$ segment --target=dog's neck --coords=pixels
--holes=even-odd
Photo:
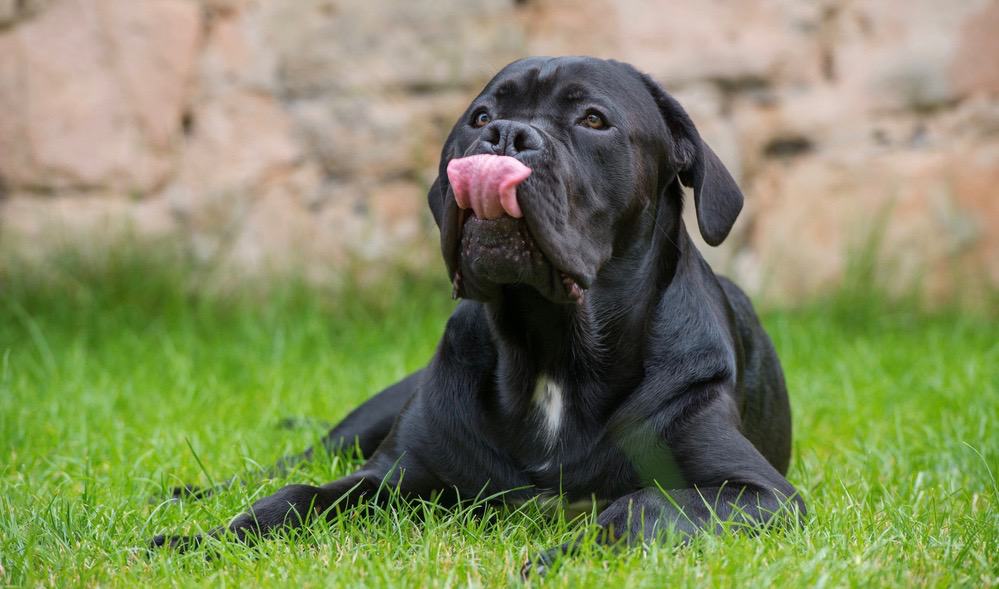
[[[500,300],[486,304],[491,329],[498,348],[501,377],[509,370],[514,378],[536,379],[541,374],[559,377],[587,378],[612,385],[633,386],[642,377],[646,327],[664,292],[675,278],[681,259],[692,247],[680,216],[681,194],[668,194],[672,198],[661,199],[636,215],[619,233],[628,237],[615,246],[613,254],[579,305],[552,303],[531,287],[514,285],[505,287]]]

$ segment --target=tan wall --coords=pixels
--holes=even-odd
[[[445,133],[484,81],[505,63],[523,55],[581,53],[623,59],[654,75],[685,104],[708,141],[726,162],[747,193],[747,207],[728,243],[708,253],[715,264],[754,291],[778,301],[799,300],[836,284],[843,276],[846,254],[876,226],[885,225],[880,260],[899,288],[922,276],[931,295],[948,296],[953,277],[999,286],[999,2],[984,0],[815,0],[524,0],[0,0],[0,239],[31,254],[63,243],[98,244],[126,225],[145,236],[177,235],[199,256],[242,271],[302,262],[316,278],[335,276],[349,259],[403,258],[417,264],[439,264],[424,198]]]

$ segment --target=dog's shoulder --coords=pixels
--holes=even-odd
[[[725,379],[734,379],[737,369],[738,330],[733,319],[732,294],[744,297],[735,285],[716,275],[699,253],[694,250],[681,259],[674,279],[662,293],[649,321],[646,366],[648,371],[674,374],[680,380],[689,382]]]
[[[750,299],[743,289],[730,279],[722,275],[715,275],[716,280],[722,289],[726,298],[727,302],[739,323],[758,323],[756,312]]]
[[[752,357],[759,351],[765,352],[772,356],[777,357],[772,344],[749,297],[741,288],[728,278],[720,275],[717,278],[726,295],[727,302],[731,310],[731,315],[733,322],[733,331],[739,339],[739,345],[747,357]]]

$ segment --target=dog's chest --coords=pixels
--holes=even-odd
[[[535,381],[532,398],[532,408],[539,427],[539,436],[544,442],[546,450],[550,451],[557,442],[565,414],[565,400],[563,386],[547,374],[541,373]]]
[[[508,398],[520,398],[520,403],[510,402],[504,421],[495,424],[493,441],[512,461],[512,465],[520,474],[507,482],[499,473],[490,471],[488,477],[494,484],[533,488],[533,494],[548,495],[564,493],[569,500],[614,497],[635,486],[623,456],[606,429],[606,420],[594,410],[594,400],[608,396],[603,383],[575,378],[573,374],[561,374],[541,371],[515,388],[504,391]]]

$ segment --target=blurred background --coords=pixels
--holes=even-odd
[[[999,2],[986,0],[671,0],[0,0],[0,246],[21,261],[42,260],[54,250],[135,247],[136,242],[175,244],[228,282],[294,269],[319,282],[342,281],[355,272],[407,266],[442,273],[435,232],[425,201],[444,137],[465,106],[494,72],[513,59],[534,54],[587,54],[624,60],[651,74],[680,100],[744,189],[747,208],[722,248],[701,247],[713,264],[762,299],[781,304],[808,300],[840,286],[858,263],[897,293],[917,289],[931,301],[974,298],[999,286]]]

